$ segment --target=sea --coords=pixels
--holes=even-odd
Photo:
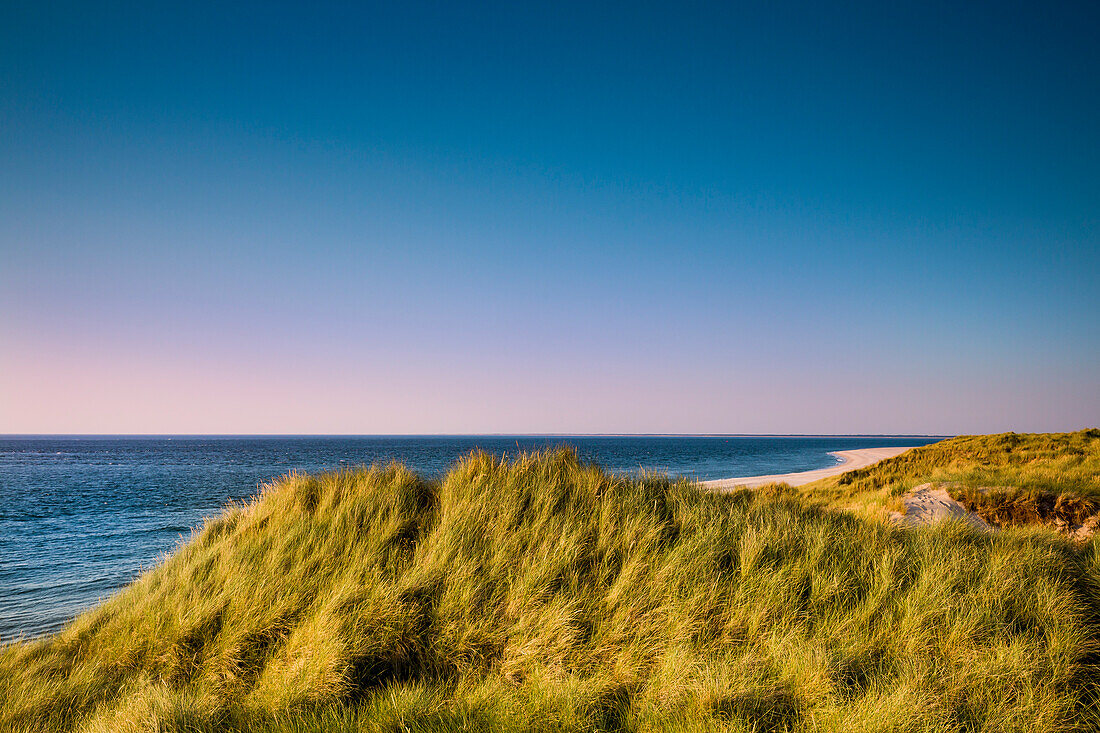
[[[302,436],[0,436],[0,643],[53,633],[78,614],[110,596],[188,539],[192,531],[230,502],[250,499],[263,483],[292,471],[315,472],[351,466],[400,461],[427,477],[440,477],[455,460],[477,448],[502,455],[561,445],[574,446],[583,460],[598,463],[614,473],[660,472],[699,480],[814,470],[837,464],[830,451],[889,446],[921,446],[942,438],[934,436],[636,436],[495,435],[489,436]]]

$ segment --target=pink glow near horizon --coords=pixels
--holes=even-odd
[[[503,363],[442,365],[410,355],[405,362],[372,363],[366,350],[356,360],[326,361],[321,353],[312,366],[297,359],[249,358],[244,353],[230,359],[197,353],[188,358],[152,350],[124,354],[56,345],[48,351],[15,348],[0,359],[5,387],[0,395],[0,433],[365,434],[488,433],[848,433],[939,434],[984,432],[1073,430],[1090,426],[1090,395],[1066,393],[1063,383],[1044,386],[1025,373],[992,378],[930,380],[915,374],[854,375],[820,369],[807,380],[805,371],[778,372],[747,360],[741,367],[696,357],[674,374],[654,368],[584,370],[560,363],[537,367],[518,359]]]

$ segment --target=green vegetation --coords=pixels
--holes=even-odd
[[[477,453],[458,463],[441,483],[428,483],[398,465],[315,476],[292,475],[267,487],[252,504],[230,507],[163,563],[53,637],[0,649],[0,731],[273,731],[601,730],[776,731],[1082,731],[1100,728],[1100,549],[1096,540],[1079,548],[1044,529],[1017,529],[986,536],[952,525],[909,531],[810,505],[791,490],[708,494],[689,482],[609,476],[565,450],[504,460]]]
[[[920,484],[932,482],[946,485],[952,496],[996,526],[1018,526],[1057,523],[1079,525],[1100,511],[1100,429],[1058,434],[1007,434],[958,437],[912,450],[890,460],[807,485],[798,491],[803,497],[818,504],[835,507],[868,506],[882,508],[889,500]]]

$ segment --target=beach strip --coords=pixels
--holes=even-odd
[[[700,485],[713,490],[725,490],[735,488],[753,488],[773,483],[785,483],[791,486],[798,486],[831,476],[866,467],[885,459],[894,457],[912,448],[910,447],[882,447],[831,452],[828,454],[838,457],[841,462],[834,466],[803,472],[699,481]]]

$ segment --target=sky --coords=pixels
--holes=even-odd
[[[1100,424],[1100,8],[1094,3],[346,3],[61,3],[9,0],[0,7],[0,433],[372,434],[435,433],[719,433],[930,434],[1073,430]]]

